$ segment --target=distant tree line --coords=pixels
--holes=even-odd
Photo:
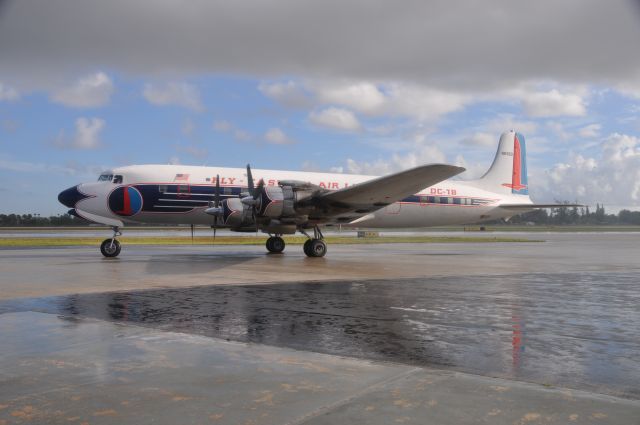
[[[0,214],[0,226],[5,227],[35,227],[58,226],[78,226],[87,225],[88,221],[67,214],[45,217],[38,214]]]
[[[621,210],[618,214],[607,214],[603,205],[597,204],[595,210],[591,210],[588,206],[583,207],[579,207],[548,209],[542,209],[518,215],[511,218],[507,223],[514,224],[558,225],[640,225],[640,211]]]

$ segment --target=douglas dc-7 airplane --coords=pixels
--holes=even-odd
[[[242,232],[261,231],[270,235],[265,246],[269,252],[280,253],[286,247],[281,235],[300,232],[308,236],[303,252],[310,257],[323,257],[327,250],[321,230],[322,226],[342,225],[370,228],[402,228],[474,223],[508,217],[538,208],[568,206],[533,204],[528,194],[525,139],[521,134],[511,131],[502,133],[493,165],[481,179],[469,181],[452,181],[448,179],[464,171],[461,167],[442,164],[426,165],[382,177],[355,175],[249,169],[168,165],[136,165],[117,168],[101,174],[97,182],[80,184],[59,193],[58,200],[71,209],[69,213],[113,228],[113,236],[103,241],[100,248],[104,257],[116,257],[122,248],[116,237],[125,223],[150,223],[207,225]],[[258,184],[254,184],[253,174],[258,177]]]

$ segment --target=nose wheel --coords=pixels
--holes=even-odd
[[[116,257],[120,254],[121,250],[121,246],[120,242],[115,238],[121,235],[121,233],[117,227],[114,227],[113,230],[114,234],[112,238],[105,239],[100,246],[100,250],[103,256],[108,258],[112,258]]]

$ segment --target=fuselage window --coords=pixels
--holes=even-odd
[[[232,195],[233,193],[233,188],[229,187],[224,187],[223,190],[223,194],[226,195]]]
[[[158,188],[159,192],[162,193],[166,193],[167,191],[167,185],[159,185]]]
[[[421,204],[425,204],[429,202],[427,196],[420,196],[420,202]]]
[[[123,181],[123,176],[121,175],[114,175],[113,182],[115,184],[121,184]]]
[[[178,185],[177,188],[177,193],[178,197],[189,197],[190,195],[190,186],[188,185]]]

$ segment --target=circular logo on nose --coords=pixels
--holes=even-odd
[[[133,216],[142,210],[143,200],[141,193],[136,188],[129,186],[121,186],[112,191],[109,196],[108,203],[110,210],[116,214],[122,216]]]

